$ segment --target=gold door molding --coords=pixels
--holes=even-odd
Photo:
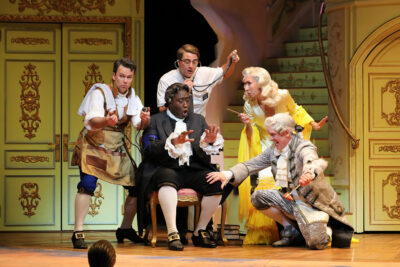
[[[400,104],[399,100],[400,62],[399,52],[400,36],[400,18],[396,18],[383,24],[368,36],[358,48],[350,62],[349,71],[349,77],[350,99],[350,129],[357,136],[361,136],[360,149],[352,152],[350,160],[350,174],[354,179],[352,191],[356,197],[355,201],[356,211],[355,217],[356,223],[355,227],[357,232],[368,231],[400,231],[400,219],[394,216],[396,209],[390,209],[397,205],[399,186],[384,182],[391,174],[398,173],[400,141],[400,130],[399,126]]]
[[[93,23],[124,24],[124,56],[131,58],[132,54],[132,21],[131,17],[109,17],[85,16],[45,16],[41,15],[35,16],[11,15],[0,15],[0,22],[30,22],[53,23]]]

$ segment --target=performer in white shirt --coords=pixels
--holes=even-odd
[[[219,83],[231,75],[240,59],[235,49],[229,55],[226,62],[223,66],[217,68],[198,66],[199,64],[200,53],[197,47],[190,44],[186,44],[177,50],[177,60],[175,61],[176,69],[169,71],[160,78],[157,90],[157,105],[160,111],[164,111],[166,109],[165,104],[165,92],[168,87],[174,83],[180,82],[185,84],[189,87],[190,93],[193,97],[193,112],[201,115],[206,116],[206,107],[213,88]]]
[[[112,83],[108,85],[104,84],[94,84],[87,93],[79,109],[78,114],[84,117],[84,126],[75,146],[71,164],[79,166],[80,174],[80,181],[77,186],[78,190],[75,200],[75,222],[72,240],[74,248],[85,249],[87,248],[83,231],[83,224],[91,203],[91,198],[96,188],[96,184],[98,179],[115,184],[122,185],[130,192],[124,204],[124,218],[116,233],[118,242],[122,242],[126,238],[136,243],[143,241],[132,227],[132,223],[137,211],[137,193],[134,180],[135,162],[131,158],[125,143],[125,129],[130,120],[137,130],[144,129],[150,124],[150,112],[143,109],[142,103],[131,86],[136,66],[134,62],[127,58],[122,58],[114,62]]]

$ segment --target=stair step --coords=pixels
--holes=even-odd
[[[328,104],[329,97],[327,88],[294,88],[292,89],[288,89],[292,97],[296,103],[300,105],[309,104]]]
[[[280,72],[276,73],[271,73],[272,79],[275,80],[280,88],[288,88],[309,87],[326,87],[325,78],[323,72],[305,72],[287,73]]]
[[[306,27],[308,28],[304,28],[300,29],[299,34],[299,40],[303,41],[318,40],[318,27]],[[327,39],[327,26],[323,26],[321,27],[322,33],[322,39]]]
[[[328,92],[326,87],[321,87],[319,88],[287,88],[292,96],[296,103],[300,105],[305,104],[328,104]],[[243,96],[244,94],[244,90],[236,90],[233,98],[230,103],[233,105],[240,106],[244,104]]]
[[[328,106],[325,104],[306,104],[301,106],[307,111],[310,116],[314,118],[314,120],[318,121],[327,116],[328,112]],[[236,114],[232,112],[226,111],[224,115],[224,121],[227,122],[241,122],[238,118],[237,114]],[[243,112],[243,106],[229,106],[229,108],[238,112]]]
[[[266,69],[272,72],[297,72],[302,71],[300,72],[313,71],[321,71],[323,70],[320,56],[306,56],[304,57],[290,57],[270,58],[266,60],[264,64],[266,67]],[[329,59],[326,57],[326,61]]]
[[[318,41],[302,41],[300,42],[293,42],[285,43],[285,47],[286,55],[289,56],[313,56],[320,55],[320,52],[319,45]],[[324,53],[327,53],[328,40],[323,40]]]

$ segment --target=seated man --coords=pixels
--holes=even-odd
[[[337,194],[325,178],[323,173],[327,166],[327,162],[318,157],[316,147],[309,141],[303,139],[301,133],[294,135],[295,123],[292,117],[285,113],[280,113],[266,119],[265,123],[273,145],[259,155],[245,162],[237,164],[227,171],[209,173],[206,180],[211,184],[218,181],[222,182],[222,188],[229,182],[237,186],[248,176],[253,174],[266,167],[271,166],[277,189],[260,190],[253,193],[251,200],[254,207],[283,226],[281,233],[281,239],[272,244],[273,247],[300,245],[305,241],[308,247],[312,249],[324,249],[328,244],[332,234],[332,247],[350,247],[352,236],[354,230],[345,217],[344,207],[339,200]]]
[[[158,188],[158,196],[167,226],[168,236],[168,247],[172,250],[183,250],[176,224],[177,191],[182,188],[191,188],[203,195],[199,222],[192,236],[193,245],[197,246],[214,248],[218,245],[211,239],[209,233],[205,231],[207,225],[220,202],[222,193],[221,183],[209,184],[206,180],[206,174],[217,170],[210,162],[210,155],[219,153],[223,146],[223,139],[219,132],[219,128],[212,125],[208,126],[203,116],[189,112],[190,106],[189,90],[187,86],[181,83],[174,83],[167,88],[165,95],[167,110],[151,116],[150,125],[143,134],[144,157],[137,174],[136,181],[140,191],[138,218],[139,228],[143,229],[143,203],[147,193]]]

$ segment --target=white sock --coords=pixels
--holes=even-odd
[[[201,211],[199,221],[196,228],[194,232],[194,235],[198,236],[198,230],[205,230],[207,225],[209,222],[212,216],[216,210],[221,200],[222,196],[220,195],[214,195],[210,196],[203,196],[201,204]]]
[[[166,223],[168,235],[169,234],[173,232],[178,232],[176,225],[176,212],[178,199],[177,195],[177,191],[174,187],[168,186],[163,186],[159,189],[158,193],[158,197],[160,204],[161,208],[163,212]]]
[[[83,231],[83,228],[84,220],[88,212],[90,206],[91,200],[91,195],[86,194],[82,193],[77,193],[75,200],[75,218],[74,231]]]

